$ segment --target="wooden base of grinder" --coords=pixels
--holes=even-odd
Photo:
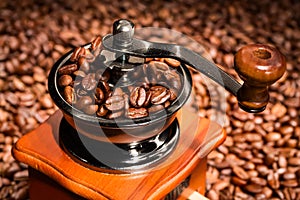
[[[226,134],[220,125],[207,119],[198,117],[195,113],[191,112],[183,107],[178,118],[180,130],[180,136],[176,148],[161,162],[158,165],[137,173],[110,173],[94,170],[77,162],[73,159],[63,150],[59,144],[59,125],[62,118],[62,113],[58,111],[36,129],[22,137],[15,145],[13,149],[13,154],[15,158],[29,166],[30,190],[30,200],[41,199],[124,199],[157,199],[170,198],[168,194],[172,196],[178,185],[188,179],[188,184],[180,189],[180,194],[175,198],[182,199],[186,199],[194,193],[203,195],[205,191],[206,155],[212,150],[216,148],[225,140]]]

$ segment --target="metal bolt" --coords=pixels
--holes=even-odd
[[[124,19],[120,19],[120,20],[115,21],[113,25],[113,35],[114,45],[119,48],[123,48],[122,49],[130,47],[132,44],[133,37],[134,33],[134,26],[133,22]]]

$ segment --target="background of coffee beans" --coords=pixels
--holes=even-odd
[[[300,64],[300,2],[295,0],[270,1],[266,0],[241,1],[205,0],[201,1],[185,0],[163,2],[159,0],[139,2],[135,0],[118,2],[109,0],[105,1],[91,0],[36,1],[32,0],[15,1],[1,0],[0,5],[0,193],[0,199],[28,199],[28,172],[25,166],[15,161],[11,154],[12,145],[20,137],[36,127],[45,120],[57,109],[52,102],[47,91],[47,74],[54,62],[69,49],[87,43],[97,34],[104,35],[110,32],[113,21],[120,18],[127,18],[135,22],[138,27],[145,26],[166,27],[182,32],[203,44],[216,63],[220,64],[230,73],[236,76],[232,66],[233,55],[242,45],[253,43],[265,43],[277,46],[287,57],[287,72],[282,79],[271,87],[270,104],[262,114],[249,114],[240,110],[234,97],[227,93],[227,111],[226,128],[228,136],[224,144],[209,155],[207,174],[207,196],[211,199],[300,199],[300,123],[299,119],[300,109],[300,80],[299,76]],[[194,78],[197,95],[195,99],[200,110],[199,115],[205,116],[209,115],[210,107],[206,89],[201,82],[201,77],[195,73]]]

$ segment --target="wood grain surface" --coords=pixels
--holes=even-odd
[[[224,141],[226,135],[223,129],[217,124],[207,119],[198,117],[193,113],[186,109],[182,109],[178,118],[180,126],[180,136],[176,149],[163,162],[151,169],[137,173],[123,173],[119,174],[107,173],[90,169],[81,165],[70,158],[59,146],[59,126],[62,114],[59,110],[38,128],[22,137],[15,145],[13,149],[13,154],[16,159],[24,163],[50,177],[64,187],[73,192],[87,199],[161,199],[188,176],[190,175],[195,168],[206,155]],[[205,180],[195,178],[192,182],[193,188],[199,187],[202,192],[204,192]],[[205,173],[202,173],[205,178]]]

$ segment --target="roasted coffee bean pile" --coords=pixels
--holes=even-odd
[[[208,160],[206,196],[213,200],[222,199],[300,199],[300,143],[300,123],[299,119],[300,97],[300,12],[300,2],[295,0],[285,0],[275,1],[265,0],[243,1],[207,1],[182,0],[176,1],[111,1],[105,0],[101,1],[91,0],[37,1],[31,0],[15,1],[1,0],[0,5],[0,199],[28,199],[28,174],[26,166],[15,161],[11,154],[12,145],[18,138],[35,128],[57,109],[52,102],[48,94],[46,84],[49,70],[57,59],[72,48],[85,44],[97,35],[104,35],[111,32],[112,23],[118,18],[127,18],[133,21],[137,27],[148,26],[171,28],[187,35],[204,45],[215,62],[223,66],[225,70],[235,76],[233,69],[233,55],[243,45],[253,43],[266,43],[278,47],[287,58],[287,72],[281,80],[270,87],[270,102],[265,111],[259,114],[248,114],[238,108],[235,97],[227,94],[227,114],[225,126],[228,135],[224,144],[210,154]],[[210,98],[199,74],[193,74],[196,96],[195,100],[199,108],[199,116],[209,116],[211,112]]]
[[[90,48],[81,47],[77,47],[71,55],[69,59],[63,66],[58,69],[58,84],[62,95],[65,100],[69,104],[89,115],[111,119],[124,117],[134,119],[145,117],[152,113],[160,111],[168,107],[176,100],[182,85],[180,73],[175,69],[180,66],[180,62],[174,59],[168,58],[146,59],[142,59],[142,63],[133,66],[130,62],[131,58],[122,66],[114,66],[113,62],[110,65],[104,61],[105,56],[100,55],[100,47],[101,37],[97,36],[91,43]],[[127,66],[125,73],[121,70]],[[127,68],[130,64],[131,68]],[[138,60],[138,58],[133,59]]]

